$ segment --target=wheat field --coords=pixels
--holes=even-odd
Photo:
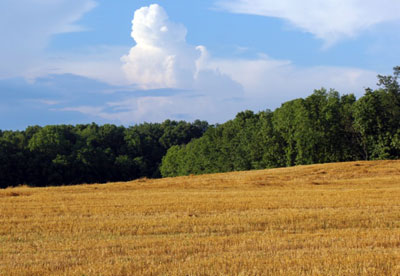
[[[0,190],[0,275],[229,275],[400,275],[400,161],[376,161],[372,162],[357,162],[304,166],[289,168],[151,180],[142,179],[131,182],[44,188],[34,188],[22,187]]]

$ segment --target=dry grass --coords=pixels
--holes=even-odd
[[[126,183],[35,189],[24,187],[0,190],[0,275],[297,275],[400,275],[400,161],[382,161],[378,162],[359,162],[308,166],[280,169],[153,180],[144,179]]]

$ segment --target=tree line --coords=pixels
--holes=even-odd
[[[284,103],[274,111],[268,110],[256,113],[249,111],[240,112],[234,119],[219,125],[210,125],[204,121],[187,122],[166,120],[162,123],[146,123],[129,127],[117,126],[109,124],[101,126],[96,124],[31,126],[22,131],[0,131],[0,188],[25,184],[32,186],[49,186],[88,183],[103,183],[113,181],[125,181],[145,177],[151,178],[270,168],[309,164],[360,160],[393,159],[400,158],[400,87],[398,81],[400,67],[394,67],[394,75],[384,76],[378,75],[378,90],[366,89],[364,96],[358,99],[353,94],[341,95],[335,90],[320,89],[304,99],[300,98]]]
[[[22,131],[0,131],[0,188],[24,184],[32,186],[49,186],[88,183],[102,183],[112,181],[124,181],[144,177],[160,177],[159,165],[168,148],[174,145],[186,144],[195,138],[201,137],[208,127],[208,122],[198,120],[192,123],[167,120],[162,123],[146,123],[126,128],[109,124],[101,126],[96,124],[68,125],[31,126]]]
[[[328,91],[324,89],[315,90],[313,94],[304,99],[300,98],[284,103],[274,111],[266,110],[256,114],[250,110],[238,113],[236,118],[223,124],[209,127],[202,137],[194,140],[185,145],[175,145],[171,147],[163,158],[160,170],[163,177],[196,174],[236,171],[321,163],[361,160],[392,159],[400,158],[400,90],[398,80],[400,73],[400,67],[395,67],[393,76],[384,76],[378,75],[378,89],[374,90],[368,88],[363,96],[357,100],[353,94],[341,95],[335,90]]]

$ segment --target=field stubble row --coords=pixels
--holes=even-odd
[[[344,163],[295,167],[291,168],[151,180],[145,179],[124,183],[112,183],[105,185],[86,185],[51,188],[37,188],[19,187],[0,191],[0,275],[400,275],[400,161],[378,161]]]

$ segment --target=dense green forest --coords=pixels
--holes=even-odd
[[[89,124],[72,126],[73,125],[32,126],[23,131],[0,131],[0,188],[24,184],[35,186],[64,185],[86,183],[102,183],[110,181],[124,181],[144,177],[172,176],[269,168],[307,164],[357,160],[394,159],[400,158],[400,89],[398,81],[400,67],[394,67],[394,75],[384,76],[378,75],[378,90],[366,89],[364,96],[358,99],[353,95],[340,95],[337,91],[321,89],[304,99],[297,99],[284,103],[274,111],[267,110],[257,113],[246,111],[238,113],[236,118],[220,125],[209,126],[207,122],[198,120],[192,123],[167,120],[162,123],[146,123],[126,128],[122,126]]]
[[[196,121],[192,123],[171,121],[167,120],[161,124],[157,123],[147,123],[127,128],[108,124],[101,126],[94,124],[72,126],[68,125],[53,125],[42,127],[37,126],[29,127],[24,131],[0,131],[0,188],[25,184],[32,186],[64,185],[86,183],[102,183],[110,181],[124,181],[142,177],[160,177],[159,166],[163,157],[170,146],[188,143],[191,139],[201,137],[208,127],[208,123],[204,121]]]
[[[163,177],[183,175],[234,171],[269,168],[308,164],[360,160],[387,159],[395,159],[400,158],[400,92],[398,80],[400,73],[400,67],[395,67],[393,76],[378,76],[378,90],[366,89],[365,95],[357,100],[353,94],[340,96],[337,91],[316,90],[313,94],[304,99],[297,99],[285,103],[274,111],[265,111],[255,114],[251,111],[247,111],[237,114],[236,118],[221,125],[210,127],[201,138],[192,141],[186,145],[176,145],[171,147],[164,158],[160,169]]]

